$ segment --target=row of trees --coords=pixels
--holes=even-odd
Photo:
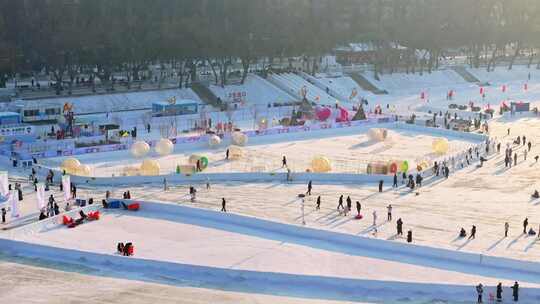
[[[540,0],[341,0],[58,0],[0,0],[0,74],[24,73],[46,70],[59,82],[67,80],[71,82],[82,73],[99,77],[106,82],[114,71],[124,71],[130,79],[137,79],[150,63],[167,63],[178,72],[180,86],[197,77],[197,67],[204,65],[211,67],[216,83],[226,84],[229,69],[235,63],[240,61],[244,79],[251,64],[263,61],[268,65],[290,57],[303,56],[312,73],[318,68],[317,59],[338,45],[350,42],[369,42],[378,50],[371,60],[376,72],[399,67],[413,70],[419,65],[430,70],[438,65],[440,58],[456,51],[469,56],[471,66],[487,65],[489,70],[502,58],[510,58],[509,69],[518,56],[527,54],[533,64],[540,41]],[[406,51],[395,52],[396,48],[406,47]]]

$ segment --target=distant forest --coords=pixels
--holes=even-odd
[[[227,71],[234,62],[241,62],[245,75],[252,63],[265,59],[268,63],[302,55],[310,63],[310,72],[315,72],[320,55],[329,53],[337,46],[352,42],[370,43],[377,51],[371,63],[376,71],[399,66],[423,65],[430,70],[438,65],[439,58],[457,53],[468,56],[470,66],[487,66],[488,71],[498,60],[506,60],[510,69],[516,58],[525,56],[530,64],[540,64],[536,53],[540,46],[540,1],[536,0],[150,0],[0,0],[0,76],[44,70],[59,81],[73,79],[81,73],[94,73],[105,82],[115,70],[126,71],[133,80],[151,63],[168,63],[183,77],[196,77],[197,66],[208,65],[223,79],[215,80],[226,84]],[[395,52],[394,47],[406,50]]]

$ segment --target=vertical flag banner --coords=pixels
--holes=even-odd
[[[45,196],[45,191],[44,184],[42,183],[38,183],[37,186],[37,191],[36,195],[37,201],[37,206],[38,210],[42,210],[46,207]]]
[[[20,216],[18,204],[18,194],[17,190],[12,190],[10,195],[11,207],[11,217],[13,218],[17,218]]]
[[[64,199],[65,201],[69,201],[71,198],[71,187],[70,176],[68,175],[63,175],[62,178],[62,183],[64,195]]]
[[[0,171],[0,194],[3,196],[7,196],[9,193],[8,187],[9,189],[8,182],[8,172],[6,171]]]

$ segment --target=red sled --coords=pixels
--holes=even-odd
[[[129,205],[128,205],[127,209],[131,211],[138,211],[140,208],[140,203],[133,203]]]
[[[360,214],[356,216],[355,215],[355,219],[359,220],[363,219],[363,215]]]
[[[71,217],[64,215],[63,218],[63,225],[69,225],[73,223],[73,219]]]
[[[94,211],[96,212],[90,212],[88,215],[88,219],[91,220],[99,220],[100,216],[100,212],[98,211]]]

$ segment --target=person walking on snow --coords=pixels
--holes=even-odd
[[[530,140],[528,143],[528,150],[530,153],[532,146],[532,144]]]
[[[286,156],[283,156],[282,161],[282,168],[285,167],[287,167],[287,161]]]
[[[356,201],[356,207],[358,216],[360,216],[361,212],[361,205],[359,201]]]
[[[499,282],[496,288],[496,301],[500,303],[501,301],[502,303],[502,291],[503,293],[502,287],[502,283]]]
[[[523,222],[523,234],[526,234],[527,233],[528,219],[529,218],[525,218],[525,220]]]
[[[311,179],[308,183],[307,187],[307,191],[306,193],[307,195],[311,195],[312,187],[312,182]]]
[[[509,224],[507,221],[505,224],[505,237],[508,237],[509,225]]]
[[[397,188],[398,186],[398,180],[397,173],[395,173],[393,177],[393,188]]]
[[[349,213],[352,209],[352,201],[349,195],[346,200],[347,206],[347,210]]]
[[[476,231],[476,227],[477,226],[473,225],[471,231],[471,235],[470,233],[469,239],[475,239]]]
[[[373,211],[373,226],[376,227],[377,219],[377,215],[376,211]]]
[[[221,212],[227,212],[226,209],[226,202],[225,198],[222,198],[222,205]]]
[[[316,206],[316,210],[320,210],[321,200],[321,196],[319,196],[317,197]]]
[[[383,180],[380,180],[379,183],[379,187],[378,188],[379,192],[383,192]]]
[[[392,206],[390,203],[387,207],[387,220],[388,222],[392,221]]]
[[[344,209],[343,202],[343,195],[341,195],[338,202],[337,210],[339,211],[341,207],[342,208]]]

